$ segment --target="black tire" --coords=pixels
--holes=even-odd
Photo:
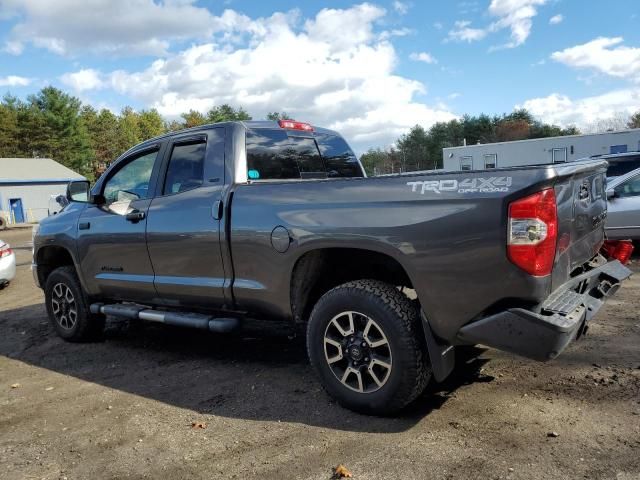
[[[380,281],[370,280],[359,280],[346,283],[331,290],[321,297],[312,311],[307,330],[307,347],[310,361],[327,392],[346,408],[365,414],[382,415],[394,414],[409,404],[422,393],[432,375],[427,359],[426,346],[417,308],[406,296],[393,286]],[[352,351],[351,337],[360,338],[355,324],[361,325],[372,321],[381,334],[376,337],[383,340],[372,341],[367,334],[362,345],[365,353]],[[371,373],[371,360],[380,353],[370,348],[373,344],[387,342],[388,347],[383,345],[383,358],[388,349],[388,369],[372,366],[379,369],[375,381]],[[353,323],[355,335],[347,336],[337,329],[334,320],[346,327]],[[346,385],[338,375],[355,366],[361,373],[351,372],[347,378]],[[341,341],[342,348],[335,347],[331,341]],[[385,381],[380,383],[383,376]]]
[[[83,292],[75,270],[73,266],[64,266],[56,269],[49,275],[45,283],[45,300],[47,312],[51,323],[59,336],[70,342],[80,342],[95,341],[101,339],[104,332],[105,320],[104,315],[97,315],[90,312],[86,297]]]

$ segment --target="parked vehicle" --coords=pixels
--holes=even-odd
[[[605,229],[608,238],[613,239],[625,239],[640,240],[640,167],[624,175],[611,179],[607,185],[608,211]]]
[[[85,341],[102,334],[106,314],[192,327],[215,332],[233,331],[258,318],[267,329],[285,322],[293,330],[305,328],[310,361],[327,391],[346,407],[366,413],[385,414],[396,412],[420,395],[430,378],[442,382],[454,367],[454,346],[480,343],[538,360],[553,359],[586,330],[586,324],[631,273],[618,260],[608,261],[598,253],[604,239],[606,161],[597,160],[540,166],[503,168],[491,171],[435,172],[367,178],[353,152],[336,132],[289,120],[277,122],[230,122],[194,128],[149,140],[129,150],[110,166],[88,194],[87,182],[71,182],[68,191],[70,206],[41,222],[34,239],[34,280],[44,289],[48,314],[59,336],[70,341]]]
[[[11,249],[10,245],[0,240],[0,288],[5,287],[10,281],[14,279],[16,272],[16,261],[15,252]]]
[[[624,152],[626,153],[609,154],[592,157],[598,159],[605,160],[609,163],[606,176],[609,178],[620,177],[636,169],[640,168],[640,152]]]

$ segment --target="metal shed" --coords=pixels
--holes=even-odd
[[[443,168],[450,171],[455,170],[474,170],[504,167],[565,162],[592,156],[640,151],[640,129],[592,134],[563,136],[505,142],[450,147],[443,149]]]
[[[49,215],[49,207],[51,198],[66,192],[66,186],[70,180],[83,180],[83,176],[51,159],[45,158],[0,158],[0,215],[4,217],[7,223],[11,224],[27,222],[37,222]]]

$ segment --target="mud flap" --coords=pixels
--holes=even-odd
[[[452,371],[455,365],[455,349],[453,345],[440,343],[435,337],[431,329],[427,319],[423,311],[421,311],[421,318],[429,357],[434,377],[437,382],[441,382],[445,380]]]

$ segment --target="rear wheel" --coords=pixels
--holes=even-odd
[[[70,266],[56,268],[48,277],[45,284],[45,299],[48,316],[54,328],[60,337],[68,341],[79,342],[96,340],[100,338],[104,330],[105,316],[92,314],[89,309],[74,268]]]
[[[426,362],[424,340],[417,310],[410,300],[395,287],[380,281],[360,280],[341,285],[326,293],[318,302],[312,312],[307,331],[307,344],[310,360],[327,391],[343,406],[363,413],[383,415],[395,413],[415,399],[424,389],[430,377],[431,371]]]

